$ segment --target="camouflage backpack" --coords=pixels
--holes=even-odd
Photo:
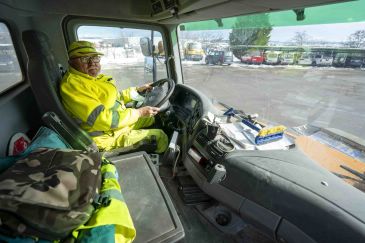
[[[38,149],[32,153],[26,158],[19,160],[12,166],[0,175],[0,233],[7,234],[11,236],[15,236],[20,235],[38,237],[44,239],[53,240],[62,239],[70,234],[72,230],[88,221],[96,206],[100,204],[98,196],[98,191],[101,185],[101,158],[99,153],[93,153],[75,150],[63,149]]]

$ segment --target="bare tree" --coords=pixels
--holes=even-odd
[[[200,37],[203,42],[210,42],[215,39],[215,35],[216,35],[214,32],[210,31],[201,31],[200,33]]]
[[[306,32],[307,31],[303,31],[301,32],[296,32],[293,38],[292,39],[295,43],[295,44],[299,46],[304,46],[302,45],[309,41],[310,37],[309,36]]]
[[[206,42],[210,42],[218,40],[223,40],[223,34],[218,31],[203,30],[201,31],[181,31],[180,34],[182,40],[195,41]]]
[[[348,39],[347,45],[350,47],[355,48],[365,47],[365,30],[358,30],[349,36]]]
[[[212,42],[223,42],[224,40],[223,34],[218,32],[219,33],[215,33],[217,34],[212,38]]]
[[[187,40],[198,41],[199,38],[201,33],[196,31],[182,31],[181,34],[181,36],[183,40]]]

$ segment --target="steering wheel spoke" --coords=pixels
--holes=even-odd
[[[154,87],[162,86],[164,83],[168,82],[168,79],[161,79],[157,81],[152,83],[151,86]]]

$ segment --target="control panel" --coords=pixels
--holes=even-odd
[[[152,15],[156,15],[162,13],[166,11],[176,11],[174,10],[177,6],[177,1],[175,0],[151,0]]]

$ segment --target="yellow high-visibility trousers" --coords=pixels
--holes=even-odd
[[[145,139],[151,139],[151,136],[155,136],[157,141],[157,146],[156,153],[160,153],[164,152],[167,148],[168,144],[168,138],[166,134],[160,129],[140,129],[151,126],[154,122],[154,117],[141,117],[136,123],[131,126],[118,130],[99,136],[93,138],[98,147],[104,151],[108,151],[117,148],[129,146],[133,145]]]

